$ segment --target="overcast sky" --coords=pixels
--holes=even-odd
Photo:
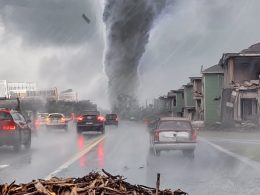
[[[104,34],[104,25],[102,21],[102,14],[104,4],[103,0],[0,0],[0,79],[5,79],[9,81],[35,81],[40,88],[57,87],[61,89],[72,88],[79,92],[80,97],[93,100],[101,106],[108,107],[107,94],[107,79],[103,69],[103,54],[105,45]],[[175,0],[171,0],[154,23],[149,42],[139,67],[140,85],[139,95],[142,102],[146,99],[150,100],[165,93],[171,89],[176,89],[187,82],[189,76],[199,76],[201,66],[207,67],[216,64],[224,52],[237,52],[255,43],[260,41],[259,11],[260,1],[256,0],[204,0]],[[84,12],[91,20],[90,24],[85,23],[81,16]]]

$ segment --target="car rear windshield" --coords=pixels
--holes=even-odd
[[[40,117],[48,117],[49,114],[45,113],[42,113],[37,115]]]
[[[191,126],[189,122],[187,121],[175,121],[171,120],[173,121],[161,121],[159,124],[159,129],[175,130],[191,130]]]
[[[53,114],[48,116],[51,118],[60,118],[64,117],[60,114]]]
[[[117,115],[115,114],[110,114],[106,115],[106,118],[111,119],[116,119],[117,117]]]
[[[85,111],[81,114],[84,115],[100,115],[100,112],[96,111]]]
[[[12,119],[11,115],[7,112],[0,112],[0,121],[5,120],[12,120]]]

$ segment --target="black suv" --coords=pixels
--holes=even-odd
[[[98,131],[102,133],[104,133],[105,129],[104,122],[105,124],[105,117],[101,115],[100,114],[98,111],[85,111],[87,112],[83,112],[78,118],[77,116],[77,132],[80,133],[90,131]]]
[[[108,114],[107,113],[106,118],[105,124],[108,125],[113,125],[118,126],[118,118],[117,114]]]
[[[0,109],[0,146],[6,145],[9,146],[13,146],[16,151],[20,150],[22,145],[24,145],[27,150],[31,147],[31,130],[28,124],[32,121],[26,121],[22,114],[17,111],[13,110],[5,109]]]

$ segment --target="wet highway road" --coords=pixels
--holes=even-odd
[[[180,188],[190,194],[260,194],[260,170],[257,166],[253,167],[226,153],[213,146],[206,141],[200,140],[197,147],[194,161],[184,157],[181,152],[172,152],[162,153],[160,157],[155,157],[149,154],[149,139],[144,125],[133,122],[122,122],[118,128],[107,126],[105,136],[98,134],[87,134],[76,136],[75,128],[71,125],[68,133],[62,131],[41,131],[38,135],[33,137],[32,148],[30,151],[23,150],[19,153],[14,152],[8,148],[0,148],[0,183],[15,181],[19,182],[28,182],[33,179],[42,178],[46,178],[51,176],[66,177],[78,177],[86,174],[93,170],[99,171],[103,168],[113,174],[119,174],[125,176],[129,182],[139,184],[154,186],[157,172],[161,173],[161,188]]]

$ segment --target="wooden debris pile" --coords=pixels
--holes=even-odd
[[[101,195],[124,194],[131,195],[129,194],[138,195],[186,195],[188,194],[180,190],[175,191],[167,190],[159,190],[160,180],[160,175],[158,175],[157,180],[156,188],[151,188],[146,186],[140,185],[132,185],[126,181],[122,176],[114,176],[108,173],[104,170],[102,170],[104,174],[93,172],[81,178],[69,178],[67,179],[53,178],[49,180],[34,180],[27,184],[22,184],[18,185],[14,182],[9,185],[7,184],[0,185],[0,194],[3,195]]]

